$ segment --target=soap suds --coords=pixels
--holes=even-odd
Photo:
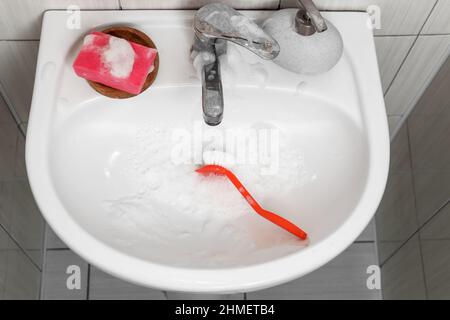
[[[201,80],[201,74],[204,66],[212,63],[215,62],[215,55],[212,53],[207,51],[203,51],[201,52],[193,50],[191,53],[191,57],[192,63],[196,72],[197,77]]]
[[[129,77],[133,69],[135,58],[135,53],[130,43],[126,40],[110,36],[109,40],[109,44],[107,48],[102,52],[102,58],[104,62],[108,67],[112,76],[123,79]]]
[[[174,146],[173,133],[174,128],[160,127],[156,125],[140,127],[135,136],[136,146],[125,156],[129,165],[127,176],[134,177],[137,188],[136,193],[121,198],[105,200],[103,204],[109,214],[108,219],[113,228],[115,241],[123,247],[129,246],[131,251],[145,250],[147,241],[159,244],[163,250],[170,250],[172,255],[161,254],[161,258],[174,259],[166,262],[177,265],[191,265],[216,266],[235,265],[239,256],[253,256],[247,260],[263,260],[269,255],[283,255],[296,250],[306,244],[259,217],[227,178],[220,176],[204,176],[194,171],[200,166],[195,164],[194,153],[183,163],[174,163],[172,154]],[[314,176],[307,168],[300,150],[293,148],[285,140],[281,145],[278,173],[274,175],[261,175],[261,168],[265,163],[231,163],[238,157],[231,151],[225,150],[223,158],[219,151],[214,151],[213,144],[203,147],[202,155],[205,162],[221,162],[234,172],[261,205],[313,180]],[[255,124],[252,129],[263,129],[271,125],[265,124]],[[149,253],[142,252],[143,257]]]
[[[94,38],[95,36],[91,34],[84,36],[83,44],[84,46],[88,46],[93,44],[94,40]]]

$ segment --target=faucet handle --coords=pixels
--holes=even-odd
[[[314,34],[316,31],[320,33],[327,30],[327,26],[325,20],[322,16],[312,0],[297,0],[300,7],[295,19],[295,26],[298,33],[302,35],[308,36]]]
[[[264,59],[273,59],[278,55],[280,48],[276,40],[269,35],[261,28],[249,18],[241,14],[229,6],[221,3],[212,3],[204,6],[197,11],[194,18],[194,30],[198,38],[202,40],[221,39],[231,41],[246,48]]]

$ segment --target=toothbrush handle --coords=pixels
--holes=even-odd
[[[307,239],[307,234],[301,229],[286,219],[272,212],[266,210],[261,207],[258,203],[251,195],[239,180],[232,172],[225,168],[221,166],[215,165],[207,165],[203,167],[196,170],[197,172],[202,173],[215,173],[221,175],[225,175],[233,184],[246,200],[255,211],[261,216],[303,240]]]

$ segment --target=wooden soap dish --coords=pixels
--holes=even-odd
[[[144,33],[136,29],[130,27],[122,26],[118,26],[114,27],[111,27],[101,31],[101,32],[120,38],[140,44],[144,46],[152,48],[157,49],[153,41]],[[87,80],[90,86],[99,93],[110,98],[121,99],[129,98],[137,95],[133,94],[104,85],[93,81]],[[154,62],[154,67],[153,71],[149,73],[145,81],[142,89],[140,93],[146,90],[154,81],[157,75],[159,67],[159,55],[158,52]]]

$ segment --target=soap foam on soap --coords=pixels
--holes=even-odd
[[[135,59],[135,53],[132,47],[129,42],[123,39],[114,37],[109,37],[109,45],[107,49],[102,53],[102,57],[105,63],[109,66],[111,75],[118,78],[128,78],[132,72]]]

